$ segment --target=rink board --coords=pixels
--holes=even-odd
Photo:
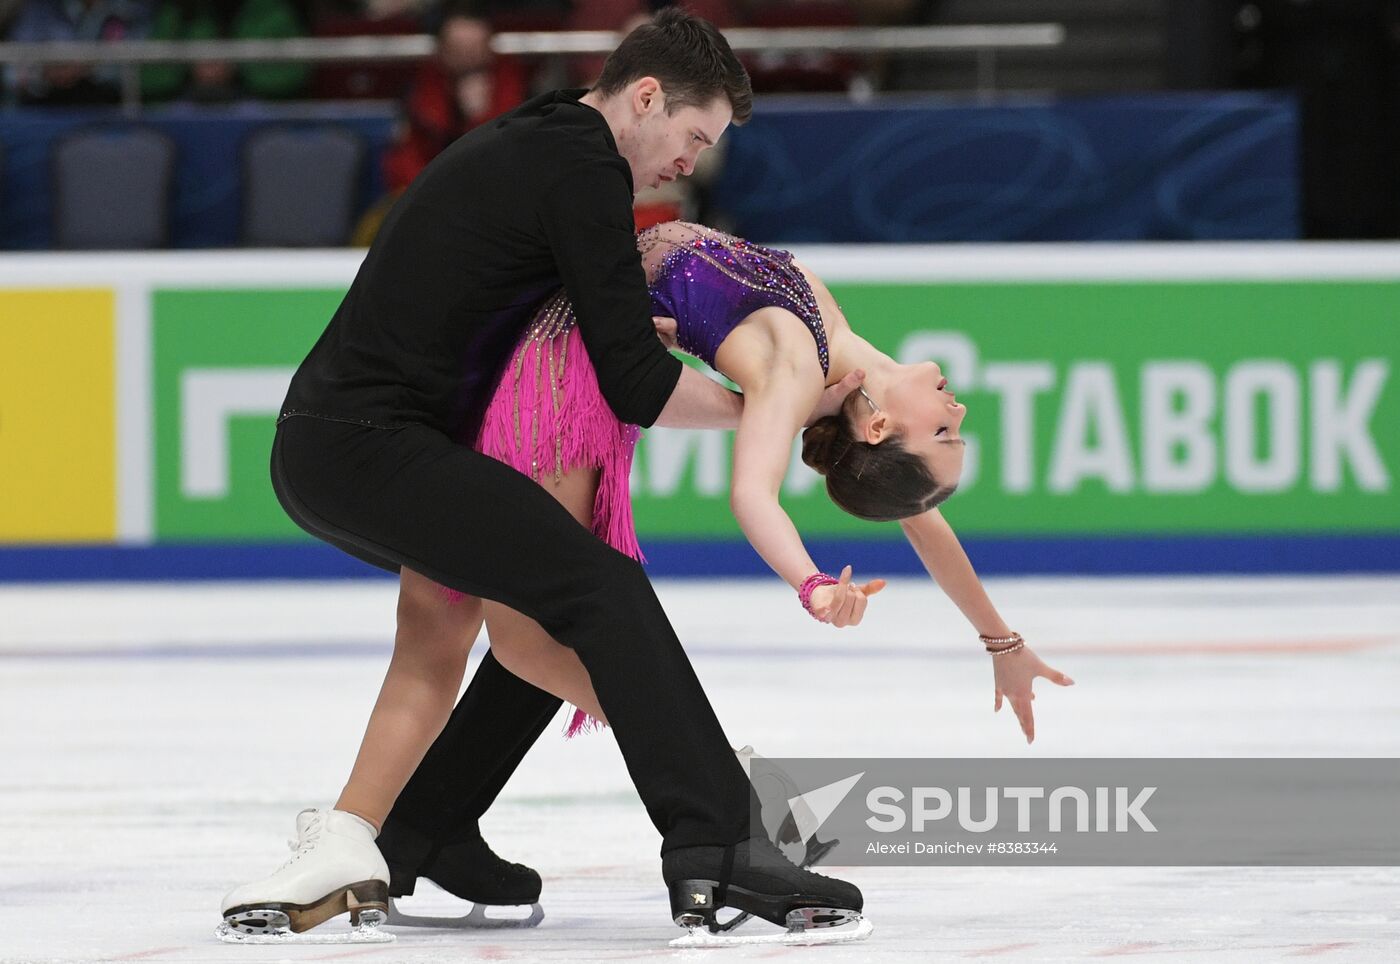
[[[902,362],[937,360],[968,410],[968,468],[945,512],[983,565],[999,571],[1291,571],[1400,569],[1400,502],[1393,489],[1400,466],[1400,396],[1391,371],[1400,352],[1400,245],[1213,245],[813,247],[797,252],[830,286],[858,331]],[[324,327],[357,267],[361,252],[10,256],[0,262],[0,342],[8,387],[0,397],[0,458],[11,497],[0,511],[0,578],[122,578],[125,574],[330,575],[361,573],[308,541],[284,515],[269,489],[266,464],[275,415],[291,373]],[[728,510],[729,434],[652,429],[642,438],[632,480],[639,533],[657,571],[674,575],[762,571]],[[893,525],[871,526],[834,510],[795,449],[782,503],[810,542],[879,570],[910,571],[918,566]],[[55,316],[54,297],[72,302]]]

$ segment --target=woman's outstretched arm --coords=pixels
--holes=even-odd
[[[1012,632],[994,606],[981,583],[957,537],[938,509],[934,508],[920,515],[901,521],[900,525],[906,537],[932,578],[980,634],[993,637],[1008,637]]]
[[[938,509],[934,509],[900,523],[904,533],[933,579],[981,635],[998,638],[1012,636],[1012,631],[993,605],[955,534]],[[1034,740],[1033,679],[1043,677],[1062,686],[1073,685],[1073,680],[1065,674],[1046,665],[1028,646],[1015,652],[989,657],[993,664],[995,687],[994,711],[999,711],[1004,699],[1009,700],[1028,742]]]
[[[779,502],[779,492],[790,461],[793,440],[804,423],[820,391],[820,383],[810,379],[775,355],[770,366],[763,366],[762,374],[745,380],[745,404],[734,446],[731,508],[743,532],[760,556],[795,590],[818,569],[802,543],[801,537]],[[813,613],[837,626],[856,625],[863,617],[868,597],[884,586],[882,580],[862,585],[851,583],[848,566],[838,584],[816,588],[811,597]]]

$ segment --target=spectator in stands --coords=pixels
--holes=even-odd
[[[151,0],[22,0],[6,39],[17,42],[76,41],[112,41],[143,38],[149,31],[152,9]],[[20,103],[50,105],[78,105],[114,103],[120,99],[119,73],[114,67],[94,67],[84,64],[50,64],[40,67],[15,68],[8,72],[5,85]]]
[[[146,100],[162,100],[182,96],[201,102],[227,101],[243,97],[278,99],[294,98],[304,92],[310,71],[306,65],[297,63],[260,63],[236,65],[225,61],[201,61],[190,65],[178,64],[150,65],[142,69],[142,93]],[[291,0],[160,0],[155,14],[150,37],[163,40],[272,39],[300,37],[307,33]]]
[[[437,33],[437,49],[434,57],[423,63],[417,72],[402,105],[403,114],[394,141],[383,157],[383,176],[388,193],[363,215],[352,236],[352,245],[368,247],[394,201],[431,160],[456,139],[478,125],[519,106],[529,96],[529,78],[524,65],[516,58],[496,55],[491,48],[492,25],[470,3],[447,7]]]
[[[385,156],[384,169],[386,184],[392,192],[401,192],[436,155],[467,131],[496,116],[517,107],[529,94],[526,70],[517,58],[496,56],[491,49],[492,26],[468,6],[450,8],[439,27],[436,56],[420,66],[403,104],[404,117],[395,141]]]
[[[24,0],[0,0],[0,40],[7,39],[7,30],[11,21],[18,12]]]

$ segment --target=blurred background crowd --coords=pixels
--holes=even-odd
[[[1400,2],[1391,0],[692,0],[686,6],[724,28],[975,26],[1041,23],[1063,28],[1062,43],[994,50],[994,62],[954,51],[756,50],[743,54],[760,100],[752,131],[735,132],[727,175],[723,151],[689,183],[638,199],[638,225],[677,216],[698,218],[779,241],[1102,240],[1400,236]],[[0,39],[13,45],[60,41],[210,40],[434,36],[434,54],[418,61],[234,62],[206,56],[187,63],[147,63],[123,73],[119,64],[5,62],[0,119],[0,248],[205,247],[238,244],[366,244],[391,200],[453,139],[543,89],[589,85],[602,56],[500,54],[493,47],[503,33],[628,29],[663,4],[649,0],[0,0]],[[119,172],[116,119],[155,137],[136,167],[169,166],[167,178],[146,178],[163,209],[143,234],[78,230],[65,221],[64,176],[86,162]],[[266,170],[300,163],[346,174],[339,198],[317,202],[338,212],[309,233],[289,224],[264,236],[251,229],[248,196],[261,151]],[[780,205],[764,216],[759,207],[790,188],[827,176],[826,164],[846,170],[841,205],[861,196],[865,178],[891,182],[894,196],[807,226]],[[1185,180],[1181,203],[1151,212],[1075,219],[1151,182],[1158,195]],[[949,195],[928,199],[921,186],[936,181],[980,200],[1011,194],[1008,203],[964,224]],[[1202,138],[1228,155],[1206,211],[1193,199],[1198,168],[1211,165]],[[848,143],[881,141],[890,125],[926,133],[896,143],[875,159],[844,156]],[[102,122],[109,149],[55,153]],[[322,136],[320,146],[256,143],[271,125],[282,135]],[[1186,100],[1184,92],[1258,92],[1264,100]],[[1137,97],[1124,128],[1105,98]],[[293,182],[263,193],[273,199],[303,197],[310,186]],[[888,166],[902,152],[935,164]],[[1170,160],[1147,172],[1132,167],[1160,154]],[[826,202],[808,191],[799,200],[807,209]],[[1092,116],[1075,113],[1091,104],[1108,105]],[[784,115],[810,112],[785,128]],[[223,200],[207,195],[227,183]]]

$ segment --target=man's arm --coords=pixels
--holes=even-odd
[[[675,388],[655,421],[655,425],[668,428],[701,429],[737,429],[743,410],[743,395],[728,389],[692,368],[685,366]]]
[[[667,352],[655,335],[649,294],[636,244],[630,194],[625,168],[586,156],[559,160],[567,172],[539,201],[540,223],[570,300],[602,394],[620,420],[645,427],[654,423],[676,386],[684,365]]]
[[[696,370],[686,367],[675,389],[655,422],[657,426],[675,428],[736,430],[743,411],[743,396],[724,387]],[[858,370],[847,374],[841,381],[825,389],[816,407],[804,423],[809,426],[822,417],[838,413],[846,397],[858,387],[865,374]]]

